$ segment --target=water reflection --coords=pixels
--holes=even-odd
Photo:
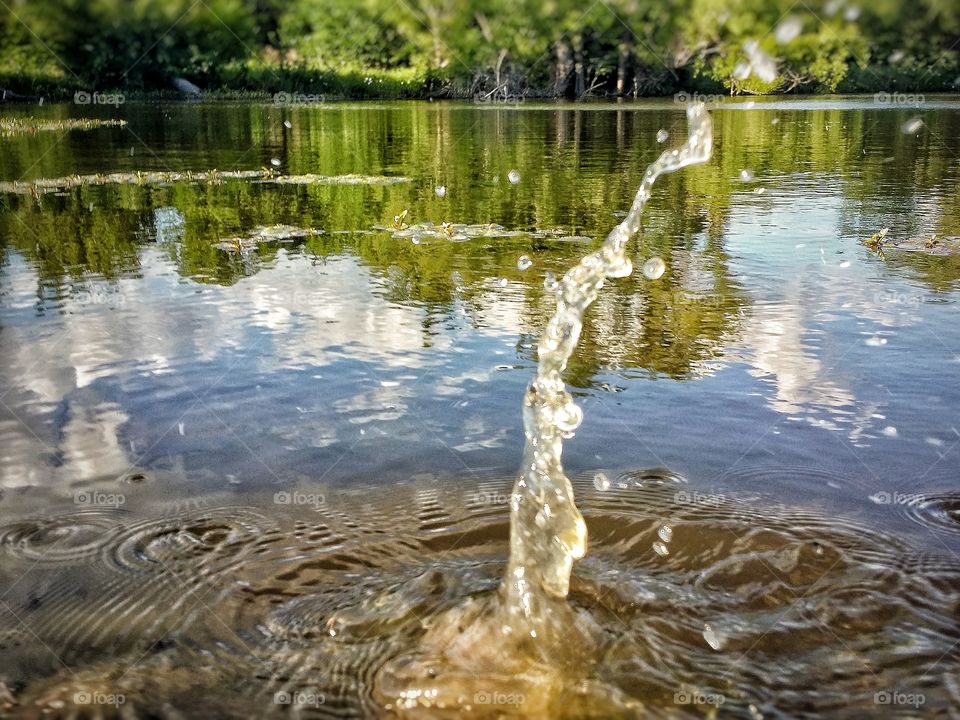
[[[33,575],[8,602],[39,610],[31,617],[45,642],[84,668],[77,686],[96,686],[105,671],[86,664],[151,647],[149,669],[174,655],[192,669],[213,645],[233,648],[233,636],[184,639],[195,628],[237,629],[278,672],[330,665],[329,647],[308,643],[334,606],[356,605],[355,583],[326,582],[333,595],[316,595],[317,582],[392,558],[383,605],[339,616],[347,636],[373,624],[390,632],[352,657],[328,687],[344,708],[369,708],[361,676],[404,624],[403,613],[496,581],[506,520],[505,494],[521,448],[518,402],[534,367],[534,342],[552,305],[545,274],[563,272],[619,220],[657,146],[658,129],[681,135],[681,106],[473,108],[447,104],[310,108],[198,105],[153,108],[129,104],[120,110],[152,150],[130,157],[127,130],[114,127],[65,138],[22,137],[0,143],[4,181],[109,171],[257,168],[277,156],[290,173],[406,175],[415,181],[397,186],[275,186],[246,182],[78,187],[61,194],[0,196],[0,586],[12,587],[23,562],[69,560],[74,569]],[[779,593],[784,574],[842,557],[844,572],[802,580],[821,593],[809,610],[850,644],[854,626],[884,668],[892,668],[885,613],[935,592],[941,606],[918,610],[940,628],[922,654],[935,660],[954,639],[948,623],[957,518],[951,459],[960,435],[956,305],[960,280],[957,258],[891,251],[881,260],[857,241],[888,225],[893,236],[959,235],[960,113],[945,99],[924,109],[924,130],[903,136],[903,113],[858,102],[776,103],[715,111],[717,149],[710,165],[663,179],[632,253],[635,267],[658,255],[667,268],[657,281],[635,276],[609,283],[586,320],[580,350],[567,371],[587,418],[564,456],[569,469],[628,479],[591,499],[601,511],[591,532],[601,550],[576,580],[583,603],[613,599],[633,628],[612,671],[635,694],[669,703],[673,679],[651,672],[648,638],[687,682],[708,666],[723,681],[723,646],[747,653],[762,630],[752,614],[752,577]],[[405,209],[413,223],[498,223],[521,234],[456,243],[374,230]],[[797,677],[826,688],[818,708],[848,695],[851,685],[820,677],[815,670],[840,661],[851,679],[855,661],[838,646],[823,666],[818,620],[796,620],[806,644]],[[676,496],[618,497],[654,481],[615,472],[643,465],[668,465],[690,477],[692,504],[678,509]],[[228,600],[237,616],[218,626],[162,568]],[[325,232],[321,235],[254,243],[238,252],[217,244],[277,223]],[[855,559],[846,552],[867,534],[827,525],[839,509],[898,537],[870,536]],[[846,614],[859,581],[847,571],[886,576],[861,614]],[[410,565],[454,548],[470,558],[434,577]],[[150,685],[148,668],[130,675],[150,699],[189,683],[186,673]],[[129,502],[121,507],[77,507],[77,493],[119,489]],[[21,666],[41,677],[58,671],[42,648],[21,647]],[[749,497],[735,512],[696,503],[725,493],[724,481]],[[789,503],[775,522],[748,501],[760,489]],[[755,657],[756,687],[797,690]],[[650,555],[665,517],[676,533],[668,556]],[[276,505],[282,492],[325,499],[322,509]],[[682,633],[662,626],[677,611],[658,592],[686,599]],[[607,593],[624,553],[638,562],[628,582]],[[254,555],[247,587],[219,582]],[[780,534],[766,568],[754,562],[774,524]],[[686,569],[709,569],[708,584],[688,594]],[[760,641],[766,653],[799,641],[787,632]],[[743,556],[728,562],[732,526],[746,538]],[[795,526],[799,507],[818,512],[811,532]],[[457,508],[465,508],[478,529],[464,541]],[[246,668],[250,658],[235,647],[217,658]],[[102,582],[113,588],[111,612],[99,614]],[[917,644],[912,618],[892,631]],[[142,581],[136,587],[109,574],[117,567]],[[65,633],[61,617],[93,617]],[[38,110],[57,118],[77,110],[63,106]],[[905,550],[906,537],[937,557]],[[71,686],[59,677],[48,699]],[[636,597],[652,606],[634,617]],[[619,502],[624,516],[603,520]],[[199,681],[215,688],[222,674]]]

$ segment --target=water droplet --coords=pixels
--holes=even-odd
[[[774,117],[771,121],[771,125],[778,125],[780,121],[781,120],[777,117]]]
[[[855,22],[859,18],[861,11],[859,6],[853,5],[849,5],[845,10],[843,14],[844,19],[850,22]]]
[[[285,120],[283,123],[284,127],[288,129],[290,129],[292,128],[292,124],[289,120]]]
[[[417,245],[421,244],[421,240],[419,236],[414,235],[411,239],[412,244]]]
[[[509,284],[507,283],[509,282],[507,278],[500,278],[498,282],[498,283],[501,287],[505,287]]]
[[[739,177],[742,182],[749,182],[754,179],[754,175],[752,171],[747,169],[742,169],[740,172]]]
[[[905,122],[902,126],[901,129],[904,134],[911,135],[918,132],[924,124],[922,118],[918,117],[913,117]]]
[[[279,158],[272,158],[270,161],[271,165],[275,167],[279,167],[281,166],[281,162]]]
[[[669,137],[669,133],[664,129],[660,129],[656,135],[656,139],[658,143],[664,143]]]
[[[662,525],[658,530],[658,535],[662,541],[666,542],[670,542],[672,539],[672,528],[668,525]]]
[[[764,194],[765,192],[765,188],[760,187],[754,189],[754,193],[758,195]]]
[[[876,336],[872,336],[866,340],[865,344],[872,347],[879,347],[887,344],[887,339],[883,337]]]
[[[132,146],[131,145],[129,152],[130,157],[132,157],[134,156],[135,148]]]
[[[890,437],[895,437],[899,434],[895,426],[886,426],[882,431],[883,435]]]
[[[596,489],[602,492],[608,490],[611,486],[611,482],[607,475],[602,472],[597,472],[594,476],[593,482]]]
[[[781,44],[786,44],[792,41],[801,34],[803,27],[802,19],[796,15],[789,15],[779,22],[775,30],[775,37],[777,42]]]
[[[888,63],[893,64],[898,63],[903,60],[905,56],[905,52],[902,50],[896,50],[890,54],[888,58]]]
[[[94,211],[94,207],[95,207],[93,202],[90,202],[88,208],[91,213]]]
[[[548,271],[544,276],[544,287],[547,291],[551,292],[555,292],[558,288],[559,284],[554,274]]]
[[[642,268],[643,275],[650,280],[655,280],[661,277],[664,273],[666,269],[665,261],[658,257],[652,257],[645,262]]]
[[[534,264],[530,257],[526,255],[523,255],[518,258],[517,265],[518,270],[523,271],[529,268]]]
[[[653,550],[658,554],[662,556],[665,556],[669,554],[669,550],[665,544],[661,542],[655,542],[652,546]]]
[[[519,172],[516,170],[510,170],[508,174],[508,179],[510,183],[515,185],[519,183],[521,178]]]
[[[850,261],[844,261],[839,264],[840,269],[841,268],[848,268],[852,265]]]
[[[718,650],[721,648],[722,644],[721,640],[709,624],[705,623],[702,635],[703,634],[704,639],[713,650]]]
[[[435,187],[435,193],[438,198],[444,198],[446,194],[446,187],[442,185]]]

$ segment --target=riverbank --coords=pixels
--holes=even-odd
[[[228,65],[214,78],[197,84],[205,97],[229,100],[273,100],[284,105],[334,100],[442,99],[469,99],[485,102],[514,102],[530,99],[608,99],[616,97],[660,97],[684,93],[691,95],[754,95],[777,96],[829,94],[922,93],[954,92],[960,90],[960,67],[915,65],[892,68],[887,65],[853,66],[831,93],[816,92],[812,86],[758,93],[734,92],[710,78],[679,70],[671,78],[647,85],[636,83],[638,87],[617,93],[616,84],[601,84],[578,95],[572,87],[561,92],[548,78],[530,78],[515,74],[496,81],[477,74],[471,76],[408,68],[365,68],[341,72],[332,72],[306,67],[285,67],[247,63],[242,65]],[[173,76],[148,87],[141,85],[98,85],[95,81],[85,82],[75,76],[47,68],[30,73],[0,73],[0,89],[12,94],[11,98],[50,102],[72,101],[78,98],[81,105],[91,95],[121,95],[128,100],[161,100],[183,98],[185,93],[174,88]]]

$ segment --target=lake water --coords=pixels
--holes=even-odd
[[[617,105],[323,104],[289,107],[260,104],[127,104],[114,109],[55,106],[5,108],[5,114],[53,119],[94,115],[124,118],[127,126],[68,132],[52,130],[0,139],[0,594],[0,715],[182,717],[359,717],[387,713],[371,697],[377,669],[416,640],[432,617],[471,594],[492,592],[506,564],[509,494],[523,445],[519,403],[535,368],[535,341],[553,307],[544,274],[561,274],[600,242],[628,209],[647,163],[687,134],[682,103],[661,101]],[[936,253],[960,235],[960,99],[928,96],[920,107],[886,105],[855,97],[714,105],[715,147],[712,162],[661,178],[632,251],[635,267],[658,255],[667,269],[657,281],[639,274],[609,283],[590,312],[566,378],[586,417],[564,454],[590,532],[588,556],[575,566],[571,601],[594,615],[604,649],[594,675],[644,706],[632,716],[951,716],[960,701],[960,256]],[[543,710],[494,686],[472,701],[473,716],[610,717],[587,691],[570,690],[562,706]],[[154,182],[149,172],[261,170],[328,178],[304,185],[257,178]],[[128,181],[35,190],[17,181],[139,171]],[[406,223],[458,224],[447,232],[396,232],[393,219],[407,210]],[[251,238],[256,228],[281,224],[312,231],[299,237]],[[892,241],[881,258],[860,242],[884,226]],[[938,236],[932,252],[908,252],[893,242]]]

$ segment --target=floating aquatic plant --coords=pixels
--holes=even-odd
[[[87,118],[56,120],[47,120],[43,119],[10,117],[11,118],[0,118],[0,137],[7,137],[25,134],[33,134],[46,131],[68,131],[77,130],[84,131],[97,129],[105,127],[122,127],[127,125],[127,121],[116,119],[99,119]]]
[[[411,181],[411,178],[358,175],[354,174],[331,176],[310,174],[304,175],[280,175],[272,168],[262,168],[258,170],[245,170],[223,171],[215,169],[207,171],[144,171],[49,178],[0,182],[0,193],[27,194],[53,193],[78,187],[105,185],[162,185],[182,182],[215,184],[228,180],[247,180],[277,184],[323,185],[386,185]]]
[[[250,231],[247,235],[240,237],[231,237],[216,243],[216,246],[229,252],[243,252],[253,249],[262,243],[279,242],[287,242],[324,234],[323,230],[311,228],[304,228],[281,224],[266,226],[259,226]]]

